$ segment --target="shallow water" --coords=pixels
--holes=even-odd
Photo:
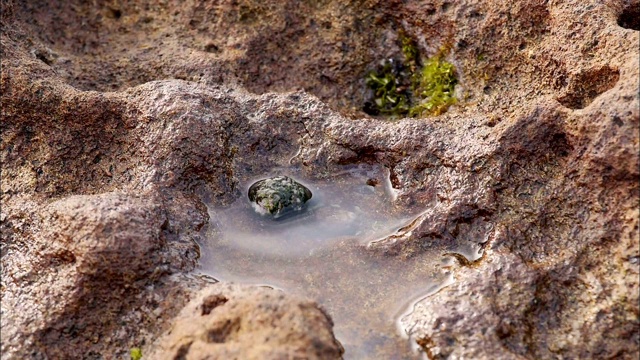
[[[207,230],[206,242],[202,244],[201,271],[219,280],[270,286],[312,298],[322,305],[334,319],[336,336],[345,348],[345,359],[403,359],[418,358],[419,354],[411,349],[409,342],[397,325],[399,318],[409,311],[416,301],[430,295],[453,281],[449,268],[454,260],[450,257],[443,257],[444,250],[436,249],[408,258],[389,256],[366,249],[368,243],[393,233],[416,217],[420,209],[401,209],[393,206],[394,192],[388,180],[388,173],[381,169],[361,167],[349,169],[328,179],[307,181],[294,173],[285,173],[308,187],[314,193],[305,210],[276,220],[256,213],[245,195],[229,206],[220,208],[209,207],[211,225]],[[244,184],[247,189],[254,181]]]

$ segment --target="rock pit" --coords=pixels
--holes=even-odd
[[[416,303],[398,319],[400,328],[427,358],[519,359],[524,358],[638,359],[640,345],[638,192],[639,112],[639,32],[636,0],[580,1],[351,1],[127,1],[2,0],[0,31],[2,65],[1,180],[1,350],[4,359],[57,358],[109,359],[127,357],[132,348],[142,348],[143,358],[340,358],[344,351],[333,331],[341,318],[318,305],[311,294],[218,282],[200,271],[207,231],[212,227],[207,206],[223,207],[246,195],[245,184],[276,169],[295,168],[303,178],[324,179],[351,166],[376,166],[387,169],[396,207],[422,210],[409,225],[360,249],[364,255],[403,268],[433,249],[454,254],[464,243],[483,250],[479,259],[458,256],[448,267],[454,282]],[[423,55],[432,56],[445,47],[458,72],[457,103],[440,116],[391,121],[368,116],[361,110],[366,97],[365,74],[383,60],[400,56],[399,32],[412,37]]]

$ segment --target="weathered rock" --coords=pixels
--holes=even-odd
[[[123,318],[159,325],[156,312],[175,313],[184,301],[188,288],[178,288],[173,281],[164,277],[187,262],[189,251],[194,252],[194,245],[186,246],[180,242],[166,243],[172,235],[170,219],[159,198],[153,194],[106,193],[99,195],[75,195],[46,205],[38,206],[25,202],[6,201],[5,205],[21,207],[29,215],[12,213],[3,216],[3,237],[3,274],[14,281],[3,282],[2,354],[10,358],[48,357],[52,358],[85,357],[112,351],[107,349],[117,347],[116,353],[126,353],[126,344],[136,346],[130,328],[123,328],[120,324]],[[26,218],[31,219],[18,237],[15,232],[16,226]],[[155,294],[145,294],[145,286],[151,285],[157,288]],[[163,300],[160,295],[173,293],[174,298],[170,301]]]
[[[638,211],[638,129],[639,125],[637,1],[496,2],[492,1],[376,1],[315,3],[283,0],[271,2],[159,2],[14,1],[2,0],[2,77],[1,81],[2,241],[2,355],[6,359],[124,357],[134,345],[149,353],[151,340],[167,329],[172,318],[203,281],[180,274],[191,271],[196,264],[198,232],[208,221],[203,199],[221,206],[242,196],[240,184],[276,168],[298,167],[305,177],[322,176],[347,164],[372,163],[386,166],[398,195],[397,204],[427,209],[408,230],[373,245],[371,249],[401,259],[436,245],[485,251],[479,260],[455,268],[456,283],[420,303],[402,323],[433,358],[638,358],[640,342]],[[460,74],[460,102],[441,118],[407,119],[392,123],[366,118],[350,121],[343,114],[358,118],[364,73],[380,59],[400,54],[395,29],[402,27],[428,56],[447,46]],[[267,354],[291,354],[289,344],[281,338],[257,348]],[[226,338],[219,353],[255,344],[244,336],[237,344]],[[317,315],[316,307],[287,319],[292,324]],[[242,312],[260,314],[257,303],[243,302]],[[322,344],[329,344],[327,320],[321,317]],[[241,85],[261,95],[250,94],[228,83]]]
[[[260,180],[250,186],[248,193],[248,197],[257,212],[261,214],[269,214],[276,218],[281,216],[289,212],[302,210],[306,202],[312,198],[312,194],[310,190],[303,185],[292,179],[286,176],[277,176],[271,178]]]
[[[153,346],[148,358],[157,359],[174,359],[179,358],[196,360],[213,359],[280,359],[301,357],[307,359],[340,359],[343,352],[341,345],[335,339],[331,331],[333,324],[330,317],[321,310],[315,303],[288,295],[273,289],[231,285],[216,284],[205,288],[194,297],[177,316],[172,327]]]

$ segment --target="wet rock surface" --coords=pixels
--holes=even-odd
[[[306,3],[292,2],[144,2],[2,1],[1,161],[2,358],[121,358],[134,346],[151,355],[157,346],[176,352],[195,335],[186,325],[205,289],[226,297],[234,312],[203,317],[217,345],[195,337],[188,353],[208,352],[258,358],[339,356],[328,317],[307,301],[262,290],[212,290],[210,280],[191,274],[198,262],[200,231],[209,222],[205,201],[223,205],[246,195],[240,185],[275,168],[293,166],[309,177],[321,178],[351,164],[369,163],[386,167],[400,205],[426,209],[410,226],[367,247],[369,251],[401,261],[434,246],[473,249],[478,256],[463,257],[453,270],[456,282],[417,304],[400,322],[429,358],[638,358],[640,344],[638,207],[639,98],[637,1],[492,2],[380,1]],[[388,122],[360,114],[364,74],[380,60],[401,52],[396,42],[398,26],[416,39],[420,49],[430,56],[446,45],[459,73],[459,103],[439,117]],[[224,331],[224,323],[247,320],[246,314],[264,314],[265,307],[286,315],[286,321],[251,322],[252,332]],[[151,344],[170,328],[185,330],[178,337]],[[271,334],[254,351],[248,334]],[[245,299],[253,291],[257,301]]]

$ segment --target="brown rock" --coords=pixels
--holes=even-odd
[[[168,328],[174,315],[206,281],[188,274],[197,265],[199,232],[208,222],[204,201],[222,206],[240,195],[239,185],[271,169],[296,166],[309,177],[322,176],[350,164],[380,164],[389,169],[391,183],[398,192],[397,204],[426,210],[409,228],[369,248],[400,260],[438,246],[461,254],[461,265],[455,269],[456,283],[420,303],[402,323],[431,358],[637,358],[640,352],[639,287],[640,248],[638,229],[639,80],[637,1],[496,2],[492,1],[375,1],[318,3],[283,0],[268,2],[148,2],[2,1],[2,58],[0,144],[2,167],[0,233],[2,237],[2,358],[122,358],[135,346],[150,354],[152,341]],[[188,353],[195,355],[210,351],[221,356],[340,356],[326,316],[309,303],[265,290],[220,287],[219,294],[206,303],[213,309],[203,319],[218,345],[197,338],[185,322],[175,322],[184,336],[155,346],[178,352],[183,339],[195,339]],[[387,122],[361,115],[362,76],[381,59],[400,55],[396,32],[401,28],[416,40],[421,53],[430,56],[447,47],[460,75],[459,102],[441,117]],[[270,326],[256,323],[264,315]],[[270,314],[261,306],[276,306]],[[249,325],[246,332],[233,324]]]
[[[314,303],[294,297],[272,289],[223,284],[216,284],[203,289],[190,301],[175,319],[172,328],[154,345],[149,357],[155,359],[273,359],[294,358],[317,359],[340,359],[344,350],[333,336],[331,329],[333,325],[330,317]]]
[[[94,196],[73,196],[52,203],[41,209],[27,202],[17,203],[22,210],[34,211],[30,215],[10,212],[4,219],[4,230],[10,234],[3,246],[3,262],[4,274],[10,281],[3,280],[2,354],[10,358],[45,357],[85,357],[108,352],[108,348],[119,347],[132,340],[130,330],[119,325],[122,318],[132,318],[141,324],[152,322],[158,324],[156,313],[160,310],[172,313],[175,307],[182,303],[185,290],[177,289],[170,279],[159,281],[165,275],[182,264],[183,260],[175,255],[178,249],[167,245],[167,238],[170,234],[166,213],[154,196],[122,193],[107,193]],[[29,225],[18,236],[15,232],[18,224],[27,220]],[[155,282],[156,294],[147,294],[144,287]],[[172,302],[166,303],[161,296],[174,292]],[[7,202],[9,209],[17,205]]]

